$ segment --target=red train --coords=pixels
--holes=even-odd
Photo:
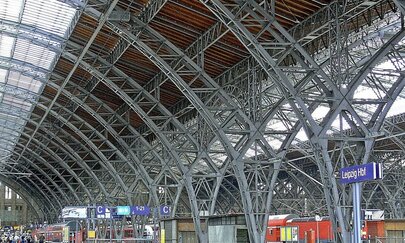
[[[315,217],[301,218],[296,215],[292,214],[287,214],[285,215],[275,215],[269,217],[268,226],[266,234],[266,243],[274,242],[293,241],[298,241],[315,242],[315,239],[319,239],[321,241],[332,242],[334,238],[331,223],[328,217],[320,217],[316,222]]]
[[[45,242],[60,242],[79,243],[86,242],[87,236],[85,228],[80,227],[80,224],[76,225],[76,221],[71,221],[71,222],[49,225],[45,227],[33,230],[32,232],[32,236],[37,243],[42,235],[45,237]],[[119,233],[112,230],[112,234],[110,237],[110,228],[104,229],[100,226],[96,234],[96,239],[103,241],[114,242],[121,242],[121,240],[125,240],[127,242],[137,242],[134,237],[133,231],[133,227],[125,226]],[[138,236],[146,240],[152,240],[156,236],[158,236],[158,228],[156,228],[156,232],[153,231],[153,227],[150,225],[145,225],[143,233]],[[104,236],[102,236],[101,232],[104,232]]]
[[[334,242],[334,234],[331,222],[328,217],[318,217],[320,218],[311,217],[301,218],[293,214],[288,214],[284,215],[274,215],[269,217],[268,225],[266,235],[266,243],[270,243],[288,241],[295,241],[313,243],[318,242]],[[380,218],[368,219],[364,221],[361,234],[364,240],[381,239],[386,239],[401,240],[397,242],[405,242],[405,219],[385,219],[381,216]]]
[[[36,229],[31,232],[33,239],[37,242],[43,237],[45,238],[45,242],[61,242],[82,243],[86,239],[85,230],[83,230],[78,222],[74,221],[70,221],[70,222],[48,225],[42,228]]]

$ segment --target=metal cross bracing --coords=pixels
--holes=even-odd
[[[70,167],[69,166],[65,164],[66,165],[65,168],[66,170],[70,171]],[[79,202],[80,200],[79,201],[77,195],[76,198]],[[38,143],[42,145],[42,142]],[[59,160],[63,162],[65,160]],[[41,149],[44,150],[44,148]],[[46,149],[46,144],[45,147]],[[61,178],[63,179],[62,176]],[[67,182],[66,184],[68,185]],[[27,137],[29,137],[28,135]]]
[[[70,96],[72,95],[68,95],[66,96]],[[64,93],[66,93],[65,91]],[[93,113],[94,113],[94,112],[93,111]]]
[[[339,205],[338,187],[332,176],[333,168],[327,149],[327,139],[323,138],[338,114],[342,114],[347,122],[352,124],[353,129],[358,130],[358,134],[366,141],[370,131],[351,103],[347,101],[350,93],[355,91],[368,72],[360,73],[364,76],[357,77],[352,80],[345,76],[345,83],[337,82],[337,76],[330,70],[324,70],[296,41],[276,20],[257,3],[253,1],[237,1],[233,4],[224,4],[219,1],[205,1],[204,3],[223,23],[227,25],[252,54],[286,98],[289,105],[294,111],[296,116],[300,117],[301,121],[306,121],[303,126],[307,135],[310,139],[315,153],[319,153],[316,160],[321,171],[326,196],[328,203],[330,216],[335,214],[342,229],[346,229],[347,221],[344,220],[344,215]],[[330,118],[328,114],[319,125],[311,114],[309,108],[311,103],[331,103],[333,109],[329,110]],[[313,84],[317,84],[321,89],[312,94],[308,102],[303,91],[307,92]],[[365,141],[366,151],[363,155],[362,162],[367,161],[372,142]],[[288,56],[298,68],[293,69],[282,65]],[[398,37],[391,40],[397,44],[402,37],[401,30]],[[341,89],[342,85],[346,90],[346,84],[350,79],[349,93]],[[347,240],[349,236],[346,232],[342,230],[342,240]],[[347,63],[338,68],[340,73],[345,71]],[[371,59],[366,67],[377,65]],[[293,87],[298,83],[302,84],[298,90]],[[381,60],[382,56],[375,54],[376,60]],[[389,109],[390,104],[386,103],[381,106]],[[249,19],[241,18],[247,14],[251,15]],[[264,234],[261,239],[257,238],[254,242],[263,240]],[[389,51],[391,46],[382,49]],[[310,75],[302,75],[303,71]],[[334,62],[331,66],[339,65]],[[373,130],[379,130],[378,126]],[[325,163],[317,162],[323,160]],[[303,88],[309,84],[308,88]]]
[[[64,178],[51,166],[49,166],[47,162],[44,162],[44,160],[39,160],[42,161],[44,166],[47,167],[48,167],[54,171],[55,173],[59,174],[59,178],[61,178],[64,182]],[[35,170],[41,171],[40,167],[34,166],[36,167]],[[41,142],[36,142],[40,145],[43,146]],[[29,135],[24,134],[24,136],[28,137],[29,139]],[[41,159],[43,158],[39,156],[38,156],[37,157]],[[46,173],[43,173],[41,174],[46,175]],[[28,119],[26,118],[20,118],[23,119]],[[69,186],[66,182],[65,180],[65,183]],[[56,184],[53,185],[57,186]],[[67,197],[64,198],[67,199]],[[76,199],[78,199],[77,196]],[[13,167],[12,170],[14,169]],[[7,165],[6,163],[5,165]]]
[[[196,69],[196,71],[191,70],[186,72],[187,75],[191,75],[197,71],[202,73],[204,78],[206,78],[209,83],[214,85],[214,88],[211,88],[213,90],[214,90],[218,89],[209,77],[205,74],[203,73],[205,72],[199,69]],[[210,119],[211,120],[210,123],[212,123],[213,121],[213,117],[207,113],[203,113],[206,119]],[[191,92],[194,92],[198,90],[196,88],[195,90],[190,92],[191,91],[189,90],[187,91],[192,97],[193,95],[195,100],[196,98],[198,103],[202,101],[198,101],[198,98],[192,93]],[[164,39],[163,39],[159,41],[166,42],[167,47],[171,47],[176,48],[166,40]],[[216,130],[220,132],[222,131],[223,132],[215,123],[214,124],[210,124],[212,128],[213,125],[215,129],[213,130]],[[222,138],[222,139],[224,143],[228,143],[224,136],[225,134],[218,133],[223,137]],[[178,76],[174,79],[181,82],[185,82],[176,74],[173,75]],[[159,60],[162,65],[167,65],[166,61],[161,59],[162,60]],[[154,35],[159,38],[164,38],[155,32],[153,32]],[[206,92],[208,91],[209,92],[210,90],[210,88],[204,89],[206,90],[201,89],[201,91]],[[198,235],[200,235],[200,239],[203,240],[204,240],[204,236],[202,233]],[[222,101],[231,101],[231,99],[222,98]],[[181,53],[178,49],[174,49],[177,53]],[[201,111],[206,112],[206,111],[202,109],[207,109],[205,108],[201,108]],[[175,57],[180,54],[175,54],[177,55],[172,55]],[[230,147],[229,146],[231,145],[227,145],[229,150]],[[246,201],[246,203],[250,203],[250,201]],[[185,87],[185,92],[187,89],[187,87]],[[123,29],[118,30],[121,31],[123,31]],[[148,29],[148,31],[151,31],[151,29]],[[186,60],[189,62],[192,60]],[[196,66],[195,66],[191,68],[196,68]],[[197,77],[196,75],[196,79],[201,77]],[[275,181],[275,177],[272,178],[274,178],[273,181]],[[219,108],[220,110],[224,108]],[[224,95],[224,93],[220,94],[223,95]],[[266,146],[267,145],[266,143],[268,142],[265,142]],[[259,179],[262,180],[263,180],[263,178]],[[146,49],[146,51],[150,51],[148,50]],[[184,86],[182,83],[182,87]],[[226,108],[224,109],[228,109],[230,108]],[[242,175],[243,177],[246,175]],[[140,47],[135,46],[138,48]],[[195,80],[191,81],[194,82]],[[221,91],[221,89],[218,90]],[[202,103],[198,104],[201,105],[201,104]],[[134,37],[129,37],[132,38]],[[173,72],[172,70],[171,73]],[[265,183],[268,184],[270,183]]]
[[[97,109],[99,114],[103,114],[100,117],[97,113],[89,111],[89,108],[85,108],[88,106],[78,99],[72,99],[79,104],[91,113],[94,113],[96,118],[103,124],[107,124],[107,125],[103,125],[109,130],[107,130],[117,138],[117,141],[122,141],[119,143],[123,144],[123,147],[127,147],[125,151],[130,154],[128,158],[134,158],[136,162],[136,165],[143,166],[148,164],[148,162],[140,162],[137,158],[137,156],[141,156],[144,160],[146,155],[139,155],[135,156],[131,150],[125,142],[124,143],[125,136],[131,138],[135,136],[140,138],[147,147],[143,148],[137,147],[136,149],[139,151],[144,151],[148,154],[150,152],[154,154],[153,157],[157,156],[157,159],[163,162],[163,159],[153,150],[151,145],[146,142],[141,135],[136,132],[122,117],[117,115],[112,109],[107,106],[96,97],[92,95],[87,91],[80,87],[74,84],[69,84],[69,87],[77,91],[79,91],[85,94],[87,98],[85,99],[88,103],[90,99],[93,105],[97,105],[99,108]],[[111,128],[108,124],[111,124],[115,127],[119,127],[128,129],[134,132],[133,136],[126,135],[124,136],[119,136],[116,131]],[[155,181],[149,183],[158,185],[161,182],[155,179]],[[63,93],[68,97],[73,96],[67,91]],[[108,121],[106,121],[101,117],[103,116],[108,117]],[[149,158],[148,161],[153,160],[153,158]],[[158,178],[164,175],[161,173]],[[100,112],[101,108],[105,111]],[[134,143],[133,140],[129,142]],[[101,127],[98,129],[97,130],[101,129]],[[119,122],[121,122],[121,126]],[[154,190],[156,191],[156,187]]]
[[[111,12],[112,12],[115,6],[118,2],[118,0],[114,0],[116,1],[112,1],[105,13],[105,14],[100,20],[100,22],[89,41],[87,43],[83,50],[81,56],[80,54],[80,58],[82,58],[96,37],[101,28]],[[54,102],[55,102],[59,95],[60,90],[55,96],[49,107],[46,111],[43,117],[39,123],[40,126],[45,118],[46,118],[47,114],[52,107]],[[74,72],[77,67],[77,65],[75,65],[75,66],[70,72],[61,86],[63,88],[68,80],[70,79]],[[34,135],[38,129],[39,131],[39,125],[34,132]],[[26,145],[27,147],[30,143],[30,139]],[[22,154],[25,151],[23,150]]]
[[[65,166],[65,167],[69,172],[69,166]],[[50,136],[53,137],[57,137],[54,135]],[[69,185],[66,181],[65,183],[68,185]],[[39,143],[43,146],[45,146],[41,144],[43,143]],[[62,162],[63,162],[63,160],[59,160]],[[44,148],[41,149],[44,150]],[[61,176],[62,180],[63,180],[63,179]],[[28,135],[27,137],[29,137]],[[80,201],[79,199],[78,201]],[[62,144],[63,146],[63,143]],[[91,198],[91,195],[90,196]]]
[[[311,176],[322,182],[322,177],[305,169],[295,170],[300,165],[297,161],[288,165],[287,153],[296,150],[301,153],[311,155],[311,147],[293,143],[302,126],[297,116],[286,103],[280,90],[269,74],[254,60],[257,56],[249,57],[214,80],[204,73],[204,52],[230,30],[221,21],[205,32],[184,52],[151,28],[134,19],[128,23],[109,22],[109,26],[122,37],[118,42],[126,48],[116,48],[112,59],[92,51],[86,53],[82,61],[78,61],[80,46],[69,45],[62,59],[69,60],[95,76],[86,86],[76,80],[68,80],[65,85],[61,85],[62,78],[54,76],[48,88],[61,91],[58,99],[53,106],[50,99],[41,99],[38,109],[50,113],[48,118],[34,117],[36,130],[28,129],[26,133],[35,137],[30,143],[43,143],[35,147],[39,157],[52,158],[50,166],[57,170],[64,170],[62,164],[77,168],[72,161],[77,160],[80,167],[85,169],[87,163],[92,165],[101,164],[104,168],[80,179],[87,182],[98,176],[96,189],[106,185],[105,193],[97,191],[93,199],[87,198],[81,202],[104,200],[102,194],[109,193],[119,198],[124,194],[151,187],[155,194],[155,203],[169,202],[174,204],[184,200],[183,186],[195,193],[177,210],[173,210],[173,215],[185,207],[196,215],[205,210],[211,213],[254,210],[256,216],[250,216],[250,229],[253,233],[255,222],[264,222],[271,205],[260,206],[260,202],[268,202],[274,205],[291,205],[296,208],[305,206],[305,197],[293,203],[289,198],[300,197],[309,185],[319,185]],[[374,66],[369,57],[373,55],[375,60],[383,60],[382,56],[391,56],[391,61],[401,56],[399,48],[389,49],[390,35],[372,45],[368,43],[355,44],[346,33],[345,40],[334,47],[335,53],[354,50],[349,63],[349,58],[342,60],[342,67],[331,72],[329,63],[337,58],[322,57],[322,50],[315,56],[311,50],[309,55],[329,77],[347,78],[341,75],[343,69],[355,74],[366,64]],[[350,99],[352,113],[358,113],[357,121],[351,124],[354,129],[357,122],[363,120],[365,124],[374,123],[377,131],[382,119],[365,117],[359,106],[366,104],[374,105],[373,112],[385,111],[401,88],[393,89],[395,81],[383,79],[381,70],[374,70],[364,86],[372,87],[383,99]],[[306,81],[301,82],[294,80],[302,77],[302,69],[314,71],[304,62],[297,64],[293,61],[303,57],[291,55],[298,50],[283,53],[275,48],[275,56],[291,66],[281,68],[291,80],[300,83],[295,87],[299,92],[304,104],[310,103],[308,110],[311,114],[316,108],[325,105],[320,102],[323,92],[314,90]],[[139,49],[163,70],[146,84],[129,76],[114,64],[133,46]],[[164,100],[160,99],[160,87],[170,80],[179,86],[185,83],[192,86],[183,90],[189,100],[180,100],[175,106],[167,108]],[[301,37],[298,30],[292,34],[306,50],[322,49],[326,44],[320,44],[326,30],[337,27],[338,23],[327,24]],[[126,103],[117,109],[115,105],[110,106],[93,94],[102,83],[116,93]],[[130,124],[131,110],[140,114],[145,124],[138,129]],[[370,1],[371,7],[360,4],[354,15],[358,17],[376,8],[377,2]],[[307,78],[315,80],[327,95],[329,87],[321,76],[312,75]],[[232,155],[237,157],[244,168],[232,167]],[[158,194],[159,186],[167,191],[177,188],[170,197],[165,193]],[[129,34],[124,32],[126,24],[134,26],[134,32]],[[379,57],[374,50],[382,47],[388,52]],[[74,173],[60,175],[69,183]],[[106,176],[102,172],[112,172],[108,168],[118,170],[117,174]],[[251,18],[252,13],[246,10],[241,19]],[[335,98],[329,92],[330,98],[323,103],[332,104]],[[40,152],[44,146],[55,152]],[[235,170],[246,179],[235,178]],[[309,204],[320,195],[309,196]],[[324,132],[335,131],[329,124]],[[233,195],[230,203],[223,194]],[[74,156],[68,154],[78,149],[82,150]],[[249,197],[253,198],[252,205],[245,204]],[[284,124],[284,131],[276,126],[280,122]],[[84,186],[93,192],[91,185],[83,182]],[[324,200],[309,207],[318,208]],[[276,191],[275,200],[271,200],[273,189]],[[48,97],[54,93],[48,89],[45,93]],[[257,130],[261,131],[262,135],[251,135]],[[350,121],[351,114],[341,116]],[[204,240],[204,232],[199,232],[200,239]],[[21,148],[25,155],[32,151]],[[248,186],[246,191],[239,186],[244,184]],[[347,139],[340,136],[331,140]],[[220,105],[217,100],[228,101]],[[197,79],[191,80],[191,75],[196,75]],[[58,144],[68,149],[58,149]],[[27,67],[23,64],[12,68]],[[320,124],[317,117],[313,124]],[[357,136],[365,134],[357,130]],[[350,45],[346,51],[340,49]],[[215,83],[221,84],[221,88],[216,87]],[[396,84],[403,84],[398,78]],[[82,178],[84,172],[76,175]],[[239,9],[239,4],[231,7]],[[308,28],[303,21],[303,29]],[[314,41],[314,32],[318,37]],[[267,176],[273,172],[273,178]],[[59,188],[68,192],[68,188]]]
[[[383,163],[385,172],[389,174],[382,182],[369,182],[364,185],[363,194],[364,195],[365,209],[386,208],[387,215],[398,215],[393,217],[399,217],[401,214],[400,207],[397,206],[395,200],[382,200],[382,198],[394,198],[392,195],[400,196],[403,190],[402,181],[393,178],[401,178],[402,171],[401,167],[403,163],[401,160],[403,158],[402,149],[397,152],[391,149],[386,151],[378,152],[382,150],[373,149],[372,154],[373,152],[372,158]],[[389,136],[383,136],[376,139],[377,144],[374,146],[378,148],[385,145],[385,144],[394,142],[401,145],[397,145],[403,147],[403,143],[399,138],[403,135],[403,130],[395,123],[402,121],[403,114],[386,120],[385,122],[384,129]],[[336,144],[336,148],[330,150],[329,153],[334,154],[330,156],[333,157],[340,156],[342,145]],[[353,146],[343,146],[344,152],[345,153],[353,154],[357,152],[352,150],[357,148]],[[284,209],[286,206],[280,206],[281,212],[295,212],[299,208]],[[311,174],[315,177],[319,176],[315,168]],[[384,201],[392,203],[395,202],[395,204],[385,205]],[[309,166],[314,167],[314,162],[310,162]],[[278,205],[277,199],[274,204]],[[395,210],[390,211],[388,207]],[[298,163],[303,164],[304,160]],[[295,197],[291,199],[286,198],[286,200],[291,200]],[[399,155],[395,155],[395,153],[400,153]],[[294,188],[293,184],[290,188]],[[334,160],[339,162],[339,159]],[[322,200],[322,195],[321,198],[317,200]],[[305,170],[309,173],[308,169]],[[379,189],[380,187],[384,189]]]

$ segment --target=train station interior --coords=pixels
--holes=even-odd
[[[0,237],[20,237],[16,242],[76,242],[227,243],[319,242],[370,243],[399,243],[405,240],[405,0],[0,0]]]

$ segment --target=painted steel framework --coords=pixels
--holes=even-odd
[[[332,217],[338,240],[348,243],[351,198],[350,189],[339,184],[336,172],[339,168],[373,160],[383,162],[385,177],[382,181],[363,183],[364,206],[368,208],[385,208],[391,217],[404,217],[404,147],[404,114],[386,118],[390,108],[403,97],[404,79],[404,51],[403,0],[333,1],[322,5],[316,12],[290,27],[282,21],[295,19],[279,13],[274,1],[235,0],[231,1],[203,0],[194,3],[205,7],[205,15],[214,21],[185,45],[168,34],[159,24],[163,22],[160,13],[172,3],[195,13],[197,8],[178,1],[151,1],[135,13],[126,1],[90,1],[60,0],[79,11],[76,29],[87,27],[87,39],[78,38],[84,31],[74,30],[76,22],[71,23],[72,36],[64,38],[20,22],[0,20],[1,35],[27,41],[55,52],[60,58],[53,71],[10,57],[0,57],[0,68],[40,81],[45,87],[41,94],[7,84],[0,92],[21,99],[35,107],[30,118],[23,116],[18,106],[1,106],[1,115],[12,115],[25,122],[24,130],[13,129],[6,123],[0,125],[4,130],[0,150],[10,154],[9,158],[2,159],[0,166],[3,179],[25,188],[24,195],[35,200],[37,209],[51,220],[57,218],[61,208],[67,205],[124,204],[173,205],[171,216],[182,215],[193,217],[199,242],[207,242],[207,232],[202,226],[202,215],[242,213],[246,216],[250,242],[264,242],[268,215],[277,213],[328,214]],[[239,62],[227,67],[220,74],[213,74],[208,64],[217,61],[209,56],[209,51],[218,46],[239,56]],[[146,80],[131,73],[125,65],[129,54],[137,52],[149,61],[133,60],[135,71],[143,70],[152,77]],[[238,41],[241,50],[237,51],[221,40],[231,35]],[[99,41],[106,32],[112,43]],[[174,103],[165,98],[164,92],[177,99]],[[16,134],[20,138],[11,151],[9,144],[13,145]],[[100,90],[111,94],[104,97]],[[171,23],[181,29],[175,20]]]

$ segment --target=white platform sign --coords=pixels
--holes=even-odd
[[[66,207],[62,209],[62,218],[66,219],[68,218],[83,219],[87,218],[87,207]]]

